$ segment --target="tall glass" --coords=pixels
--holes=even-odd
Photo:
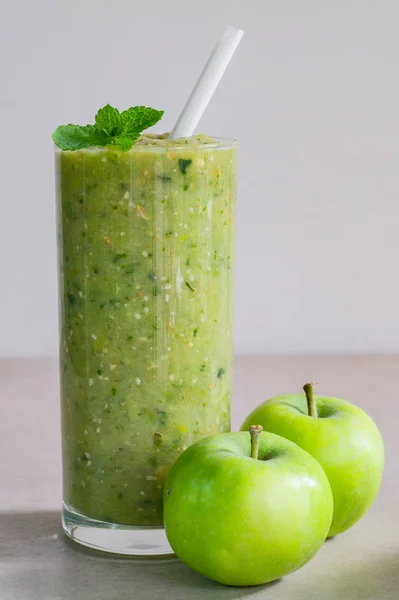
[[[157,555],[171,553],[163,531],[162,500],[165,479],[175,459],[196,440],[215,433],[229,430],[232,375],[233,264],[236,148],[235,141],[220,139],[205,143],[200,136],[178,143],[151,137],[124,153],[111,147],[57,152],[60,314],[60,355],[63,465],[63,527],[68,536],[85,545],[112,552],[137,555]]]

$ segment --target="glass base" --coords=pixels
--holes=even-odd
[[[62,506],[62,523],[65,534],[74,541],[89,548],[110,553],[145,558],[158,558],[175,556],[169,544],[163,527],[141,527],[122,525],[96,520],[76,512],[65,504]]]

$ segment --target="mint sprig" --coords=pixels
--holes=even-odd
[[[70,151],[93,147],[116,146],[125,151],[130,149],[144,130],[156,124],[162,117],[165,112],[142,106],[132,107],[122,112],[108,104],[97,112],[94,125],[81,126],[72,124],[60,126],[53,133],[53,142],[61,149]]]

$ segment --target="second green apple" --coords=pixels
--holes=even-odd
[[[382,476],[384,460],[384,451],[382,438],[376,424],[363,410],[347,401],[337,398],[313,395],[312,384],[306,384],[304,388],[305,394],[286,395],[273,398],[258,406],[248,417],[240,428],[247,431],[253,422],[261,424],[265,430],[282,436],[294,442],[312,455],[322,466],[329,480],[333,494],[334,504],[333,518],[328,536],[331,537],[345,531],[357,522],[371,506],[379,490]]]

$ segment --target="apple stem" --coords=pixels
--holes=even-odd
[[[261,434],[264,428],[260,425],[253,425],[252,427],[251,425],[249,432],[250,432],[251,442],[251,458],[256,459],[258,459],[259,446]]]
[[[307,382],[303,387],[306,397],[308,409],[308,415],[311,417],[317,418],[318,416],[316,401],[313,394],[313,386],[316,385],[316,382]]]

